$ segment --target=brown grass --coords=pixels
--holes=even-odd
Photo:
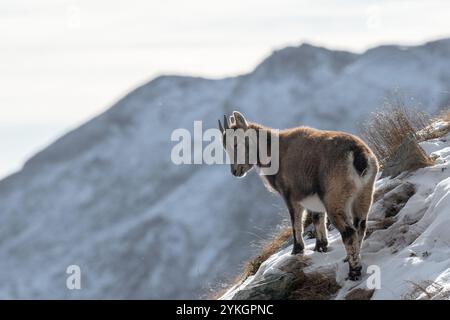
[[[292,235],[292,228],[287,226],[285,227],[281,227],[278,233],[277,233],[263,245],[259,254],[246,263],[243,273],[239,275],[232,280],[228,284],[212,293],[208,298],[211,299],[217,299],[224,295],[228,290],[234,286],[242,283],[250,276],[254,275],[257,271],[263,262],[265,261],[272,255],[279,251],[285,243],[289,240]]]
[[[393,158],[400,146],[408,136],[417,137],[416,133],[421,130],[425,130],[431,122],[430,117],[424,113],[412,108],[406,108],[399,98],[393,102],[386,101],[382,109],[372,114],[371,118],[360,126],[360,133],[374,152],[382,165],[389,159]]]
[[[292,227],[283,227],[274,237],[263,246],[261,252],[246,264],[242,277],[242,282],[248,277],[255,274],[259,268],[261,264],[265,261],[272,255],[279,251],[284,244],[289,240],[292,235]]]
[[[334,295],[335,295],[340,288],[339,284],[336,282],[335,275],[329,275],[322,273],[305,274],[301,272],[292,285],[288,288],[287,299],[292,300],[325,300],[329,299]]]

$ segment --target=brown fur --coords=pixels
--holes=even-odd
[[[302,238],[303,228],[303,216],[304,208],[301,203],[308,200],[310,196],[316,195],[323,205],[330,220],[341,234],[346,251],[350,269],[349,274],[349,279],[357,279],[361,273],[360,250],[366,229],[367,216],[372,203],[375,178],[378,171],[378,163],[375,156],[368,146],[359,138],[348,133],[333,131],[324,131],[306,127],[301,127],[274,132],[270,129],[254,123],[249,123],[239,112],[234,112],[230,129],[247,129],[266,130],[270,135],[278,134],[279,140],[279,172],[273,175],[262,176],[266,184],[274,191],[282,196],[290,213],[293,230],[294,241],[293,254],[302,253],[304,246]],[[322,213],[323,218],[319,218],[315,225],[321,236],[317,238],[316,250],[321,251],[326,251],[326,238],[325,213]],[[231,170],[234,175],[241,176],[252,168],[254,164],[231,164]],[[256,163],[256,167],[261,167],[261,163]]]

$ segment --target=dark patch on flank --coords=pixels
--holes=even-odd
[[[355,146],[352,150],[354,157],[353,164],[358,173],[362,176],[367,172],[368,165],[368,161],[366,153],[359,147]]]

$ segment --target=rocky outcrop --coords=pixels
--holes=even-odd
[[[273,256],[262,264],[260,268],[256,274],[248,278],[242,285],[238,285],[227,293],[222,299],[245,300],[277,300],[284,299],[307,300],[330,299],[341,288],[335,280],[336,276],[335,271],[331,268],[325,268],[311,272],[307,270],[309,263],[309,259],[301,256],[293,256],[284,249],[280,254]]]

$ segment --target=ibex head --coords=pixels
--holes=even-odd
[[[246,134],[249,128],[249,124],[243,115],[239,111],[234,111],[229,122],[226,115],[224,115],[224,122],[223,127],[220,120],[218,121],[220,130],[222,131],[223,147],[230,157],[231,163],[231,173],[237,177],[244,177],[248,171],[252,169],[254,162],[250,161],[251,134]],[[256,134],[255,134],[253,140],[256,140]]]

